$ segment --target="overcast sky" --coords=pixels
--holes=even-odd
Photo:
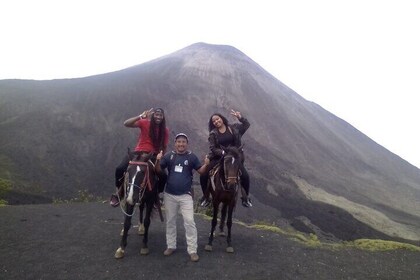
[[[210,1],[190,0],[148,1],[100,0],[1,0],[0,5],[0,79],[16,78],[37,80],[81,77],[115,71],[151,60],[173,52],[197,42],[235,46],[281,81],[305,98],[318,104],[351,124],[378,143],[420,168],[420,112],[418,98],[420,90],[420,10],[415,0],[354,0],[350,1],[331,0],[252,1],[214,0]]]

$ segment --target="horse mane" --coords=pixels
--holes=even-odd
[[[240,158],[241,156],[241,152],[239,148],[234,146],[231,146],[227,148],[226,149],[227,154],[229,154],[235,157],[236,158]]]

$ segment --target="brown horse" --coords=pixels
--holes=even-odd
[[[140,153],[142,154],[130,156],[130,161],[126,172],[124,185],[125,197],[124,195],[123,211],[125,215],[124,227],[122,233],[120,245],[115,254],[115,258],[119,259],[123,257],[127,243],[128,232],[131,226],[131,221],[136,204],[140,204],[140,209],[143,213],[142,207],[146,206],[146,212],[144,220],[144,230],[142,247],[140,251],[141,255],[147,255],[149,252],[148,245],[148,232],[150,224],[153,207],[158,198],[158,191],[155,185],[155,179],[154,164],[149,160],[152,154]],[[142,220],[142,212],[140,217],[140,221]]]
[[[241,164],[243,164],[242,157],[241,148],[229,147],[224,149],[226,153],[224,157],[218,165],[212,170],[210,172],[207,189],[209,190],[212,196],[213,208],[213,214],[211,230],[208,243],[205,247],[205,251],[212,251],[212,244],[214,236],[214,232],[217,225],[217,218],[220,204],[222,204],[221,211],[221,218],[219,226],[220,231],[219,236],[225,236],[224,229],[225,220],[228,231],[227,236],[227,246],[226,251],[230,253],[234,252],[231,242],[231,232],[233,213],[236,203],[238,191],[240,188],[239,172]],[[226,219],[226,213],[227,215],[227,222]]]

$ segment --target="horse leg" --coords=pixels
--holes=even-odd
[[[226,252],[231,253],[235,252],[234,251],[234,250],[231,243],[231,230],[233,222],[232,221],[233,217],[233,213],[234,205],[230,204],[228,208],[227,226],[228,231],[227,240],[227,245]]]
[[[221,218],[219,226],[220,233],[219,231],[219,236],[226,236],[225,232],[224,231],[224,226],[226,219],[227,208],[227,204],[222,203],[224,204],[222,204],[221,214]]]
[[[141,256],[142,255],[146,255],[149,254],[148,241],[148,232],[151,221],[151,214],[153,209],[154,201],[156,200],[152,199],[150,199],[146,201],[146,214],[144,220],[144,230],[142,247],[140,251]]]
[[[119,259],[124,257],[125,249],[125,248],[127,245],[127,240],[128,232],[131,226],[131,221],[132,215],[134,211],[134,205],[132,205],[126,204],[126,213],[129,214],[125,216],[124,226],[122,235],[120,243],[120,247],[117,250],[115,254],[115,258]]]
[[[216,204],[215,199],[213,199],[213,214],[211,230],[208,243],[205,247],[205,250],[208,251],[212,251],[212,244],[214,237],[214,232],[217,225],[217,219],[219,203],[217,203]]]
[[[139,223],[138,234],[140,235],[144,235],[145,228],[143,222],[143,216],[145,203],[143,202],[141,202],[139,206]]]

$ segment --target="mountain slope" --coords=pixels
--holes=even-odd
[[[192,149],[202,157],[207,151],[207,124],[211,113],[220,112],[226,116],[231,108],[241,111],[251,122],[251,127],[244,136],[246,163],[251,175],[251,192],[256,203],[252,213],[243,214],[251,219],[260,219],[288,224],[298,229],[344,239],[367,237],[420,239],[420,170],[388,151],[348,124],[314,103],[307,101],[267,72],[243,53],[232,47],[198,43],[173,53],[140,65],[116,72],[79,79],[40,81],[0,80],[0,128],[2,132],[0,143],[0,155],[3,160],[0,178],[12,180],[14,191],[49,198],[73,198],[80,189],[99,195],[107,195],[112,191],[114,169],[128,148],[134,146],[138,131],[122,127],[123,120],[151,107],[163,107],[168,117],[167,121],[172,133],[183,131],[190,135]]]

